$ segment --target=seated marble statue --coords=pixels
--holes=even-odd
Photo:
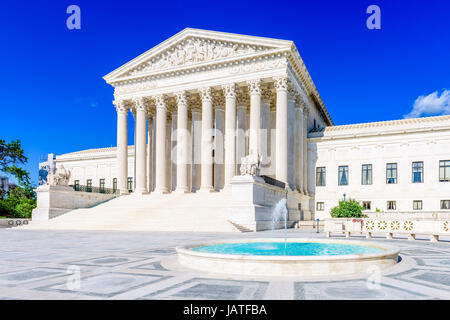
[[[241,175],[253,175],[251,176],[259,175],[262,160],[262,156],[258,154],[252,153],[245,157],[242,157],[241,160],[240,171]]]
[[[51,169],[48,174],[47,177],[47,184],[53,186],[67,186],[71,175],[69,170],[65,169],[63,165],[61,165],[56,168]]]

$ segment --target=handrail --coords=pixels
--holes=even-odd
[[[106,194],[114,194],[118,195],[119,194],[119,190],[117,189],[108,188],[92,186],[78,185],[70,185],[70,187],[73,187],[74,191],[85,192],[97,193]]]

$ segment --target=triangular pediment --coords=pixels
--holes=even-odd
[[[263,52],[273,50],[291,48],[293,43],[290,41],[241,35],[187,28],[114,71],[104,77],[106,81],[110,83],[116,80],[130,78],[155,73],[167,71],[182,67],[186,67],[233,58],[246,57]]]

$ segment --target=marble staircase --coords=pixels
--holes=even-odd
[[[225,190],[220,192],[202,193],[175,193],[167,194],[127,195],[119,197],[93,207],[73,210],[63,215],[47,221],[32,221],[29,225],[18,227],[24,229],[63,230],[100,230],[123,231],[178,231],[209,232],[242,232],[241,228],[229,222],[227,209],[231,201],[231,190]]]

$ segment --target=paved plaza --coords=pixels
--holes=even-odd
[[[174,247],[216,239],[268,237],[283,237],[283,231],[235,234],[171,232],[44,231],[10,229],[2,228],[0,232],[0,299],[231,299],[426,299],[450,299],[450,242],[431,243],[424,240],[410,241],[398,239],[394,240],[371,239],[400,249],[401,263],[379,276],[375,274],[364,276],[325,281],[321,279],[310,281],[293,278],[256,278],[252,279],[202,273],[184,269],[177,264]],[[324,233],[316,234],[314,230],[288,230],[288,237],[323,238]],[[351,237],[357,241],[363,238]]]

